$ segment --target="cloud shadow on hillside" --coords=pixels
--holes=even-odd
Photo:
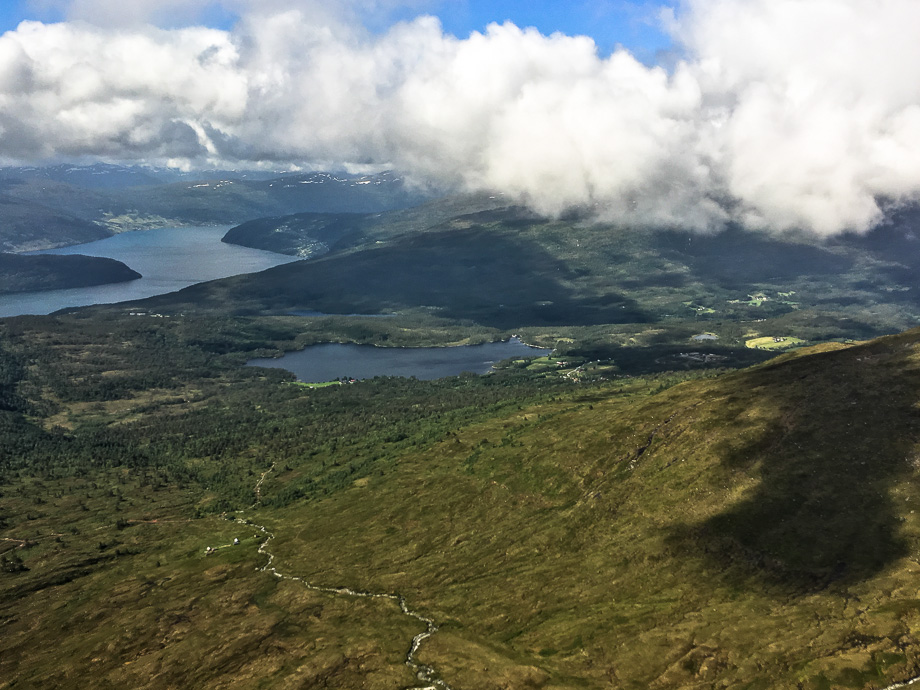
[[[687,554],[702,555],[721,571],[751,576],[767,584],[796,592],[815,591],[836,582],[848,583],[868,579],[908,552],[900,531],[902,518],[891,497],[891,488],[914,474],[910,456],[918,439],[916,393],[920,388],[920,371],[904,366],[890,366],[894,354],[875,345],[766,366],[749,374],[750,389],[758,401],[769,400],[777,406],[774,422],[752,441],[727,453],[722,460],[727,469],[759,475],[760,482],[747,497],[701,523],[680,529],[670,539]]]
[[[849,271],[853,266],[853,259],[822,247],[792,242],[755,231],[746,231],[732,225],[721,233],[709,235],[672,231],[659,233],[657,244],[662,254],[687,265],[696,279],[706,284],[716,283],[726,289],[741,290],[763,283],[790,281],[807,276],[837,275]]]

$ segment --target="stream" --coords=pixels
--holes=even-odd
[[[421,684],[405,688],[405,690],[454,690],[451,686],[438,677],[438,672],[432,667],[421,662],[418,658],[418,654],[424,642],[438,632],[439,628],[435,620],[427,617],[409,608],[404,596],[398,593],[378,593],[356,590],[346,587],[326,587],[313,584],[301,577],[283,573],[274,566],[275,555],[267,548],[275,536],[267,527],[244,519],[242,522],[262,532],[266,537],[259,546],[258,552],[269,559],[258,571],[272,574],[276,578],[300,583],[309,590],[322,593],[355,598],[388,600],[397,603],[401,611],[404,615],[426,625],[426,629],[413,637],[407,651],[405,663],[412,671]],[[261,488],[266,478],[275,468],[274,464],[261,475],[254,488],[255,500],[250,509],[257,507],[261,500]],[[881,690],[897,690],[914,686],[920,683],[920,675],[913,678],[886,686]]]
[[[885,687],[881,690],[896,690],[900,688],[910,687],[920,682],[920,676],[903,682],[893,684]]]
[[[435,621],[409,608],[404,596],[398,593],[376,593],[356,590],[346,587],[325,587],[313,584],[300,577],[283,573],[274,566],[275,555],[267,548],[275,536],[267,527],[244,519],[242,522],[262,532],[266,537],[259,547],[258,552],[269,559],[258,571],[269,573],[281,580],[288,580],[299,583],[309,590],[317,592],[355,598],[388,600],[396,603],[404,615],[424,624],[427,628],[413,637],[408,649],[405,663],[413,672],[422,685],[412,686],[404,690],[453,690],[447,683],[437,677],[438,673],[435,669],[419,661],[418,653],[424,642],[435,634],[439,628]],[[261,488],[268,474],[274,470],[274,465],[262,474],[254,489],[256,501],[251,508],[256,507],[261,500]]]

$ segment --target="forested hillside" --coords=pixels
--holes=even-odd
[[[233,228],[224,240],[289,253],[302,252],[309,260],[197,286],[150,301],[151,308],[176,312],[199,311],[259,314],[308,310],[329,313],[412,313],[457,319],[497,328],[523,328],[531,326],[582,327],[632,324],[660,330],[663,342],[686,343],[685,326],[742,344],[763,337],[793,339],[789,342],[860,339],[904,330],[920,323],[920,293],[915,276],[920,267],[920,246],[915,237],[916,215],[907,211],[865,236],[845,236],[832,241],[801,235],[772,236],[735,228],[712,236],[676,231],[643,232],[629,227],[602,225],[582,218],[545,219],[519,207],[504,207],[457,214],[464,207],[502,203],[494,198],[456,198],[379,216],[319,214],[264,219]]]
[[[93,257],[77,255],[60,256],[54,255],[32,255],[26,256],[0,253],[0,294],[83,287],[140,279],[141,275],[121,262],[103,257]]]
[[[14,252],[36,250],[71,244],[80,244],[108,237],[110,233],[100,225],[69,213],[44,206],[38,201],[23,200],[0,193],[0,252]]]

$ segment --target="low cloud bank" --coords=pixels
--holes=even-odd
[[[392,166],[416,179],[455,189],[497,189],[520,199],[542,213],[556,214],[572,207],[592,207],[601,219],[647,227],[667,225],[711,231],[733,221],[770,231],[802,229],[822,234],[867,230],[882,219],[881,206],[920,199],[920,44],[914,36],[920,23],[920,2],[908,0],[688,0],[667,21],[685,56],[672,70],[646,67],[624,50],[602,58],[590,38],[540,34],[505,23],[463,39],[447,35],[432,16],[396,25],[383,35],[371,35],[309,4],[235,2],[243,18],[231,32],[203,28],[157,29],[130,13],[111,26],[91,14],[106,2],[83,0],[85,18],[56,24],[29,22],[0,37],[0,156],[11,162],[90,157],[182,166]]]

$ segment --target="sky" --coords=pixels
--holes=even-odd
[[[0,9],[0,155],[2,164],[105,161],[196,168],[398,170],[410,180],[452,191],[500,191],[544,214],[560,214],[572,208],[591,211],[600,220],[642,227],[679,227],[711,232],[734,222],[769,232],[802,231],[828,236],[845,231],[864,232],[883,220],[888,209],[920,200],[920,41],[920,2],[909,0],[576,0],[570,2],[441,0],[2,0]]]
[[[573,0],[569,2],[530,0],[422,0],[395,5],[374,13],[367,13],[364,19],[371,31],[379,32],[396,21],[410,20],[422,12],[439,16],[445,31],[464,38],[474,31],[483,31],[490,23],[510,21],[521,27],[534,27],[546,34],[560,32],[570,35],[587,35],[593,38],[601,51],[609,54],[618,46],[625,46],[650,64],[672,47],[671,37],[662,28],[657,16],[663,4],[644,0]],[[100,3],[101,10],[88,9],[89,3],[59,2],[53,0],[4,0],[0,5],[0,33],[15,29],[22,20],[57,22],[72,17],[89,16],[95,18],[110,11]],[[161,26],[174,27],[198,23],[214,28],[230,30],[240,18],[239,6],[214,2],[202,3],[191,15],[171,9],[149,18]]]

